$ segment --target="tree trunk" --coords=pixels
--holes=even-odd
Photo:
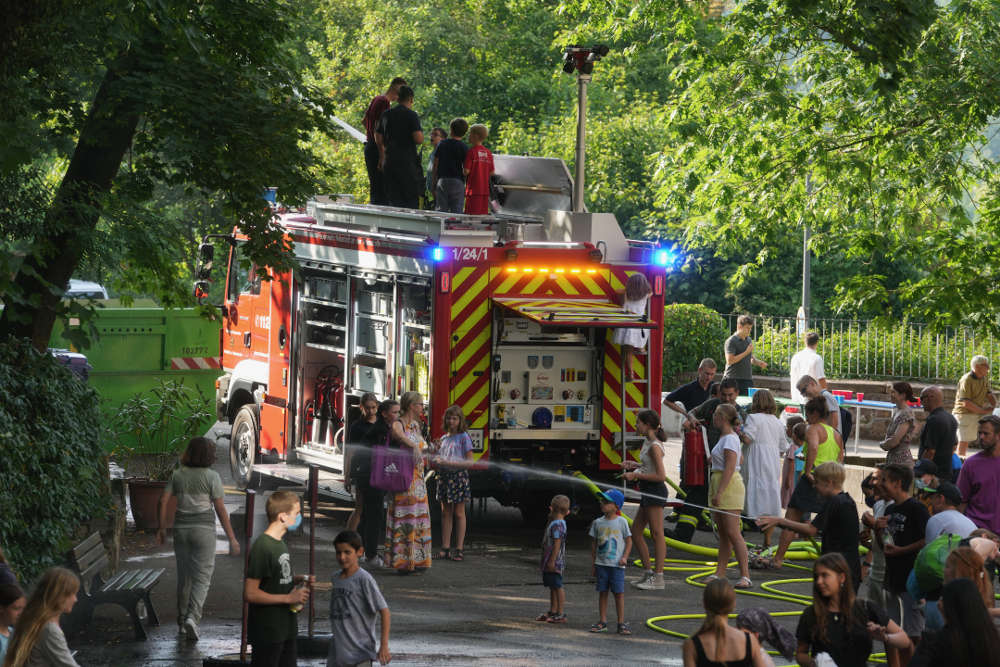
[[[117,60],[108,69],[92,104],[68,168],[45,218],[44,227],[18,272],[0,319],[0,336],[29,337],[35,348],[42,352],[47,348],[64,289],[90,243],[101,213],[101,207],[135,134],[140,114],[138,97],[118,72],[127,72],[132,59],[127,56]]]

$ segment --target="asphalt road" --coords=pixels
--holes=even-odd
[[[701,612],[701,589],[683,581],[691,572],[668,573],[665,591],[640,591],[630,587],[626,593],[626,616],[635,634],[629,638],[586,631],[597,618],[597,596],[590,578],[588,519],[584,516],[570,523],[566,573],[567,625],[552,625],[532,620],[548,607],[548,591],[541,586],[539,568],[541,529],[524,526],[519,511],[490,502],[483,511],[471,511],[464,562],[438,561],[424,574],[405,576],[382,570],[373,571],[392,612],[391,651],[394,665],[548,665],[681,664],[681,641],[646,627],[646,618],[670,614]],[[136,531],[130,524],[126,535],[122,567],[165,567],[168,571],[152,595],[162,625],[152,628],[147,642],[134,641],[127,616],[114,606],[100,607],[90,634],[69,639],[81,665],[201,665],[204,658],[236,653],[239,649],[243,559],[219,555],[198,644],[178,638],[175,622],[175,581],[172,546],[157,546],[152,535]],[[322,504],[316,530],[316,580],[328,582],[335,568],[331,539],[345,524],[350,508]],[[304,530],[288,537],[295,573],[308,570],[309,538]],[[776,612],[802,608],[785,602],[739,595],[736,610],[757,605]],[[329,633],[327,614],[329,594],[319,590],[315,596],[315,633]],[[756,585],[768,580],[803,576],[803,571],[786,569],[777,573],[753,573]],[[231,512],[241,509],[245,497],[228,485],[226,503]],[[688,633],[698,626],[698,620],[679,620],[664,625]],[[700,531],[695,542],[714,547],[714,535]],[[226,484],[231,484],[227,463],[216,465]],[[792,584],[785,589],[808,594],[809,584]],[[693,558],[690,554],[669,549],[668,558]],[[325,660],[302,658],[299,665],[322,665]],[[308,615],[302,612],[299,632],[306,633]],[[222,439],[218,459],[228,462]],[[219,528],[219,551],[223,553],[226,544]],[[794,631],[795,619],[782,620]],[[635,506],[626,505],[626,513],[635,514]],[[439,532],[435,524],[435,545],[439,544]],[[608,620],[615,620],[612,603]],[[629,576],[640,572],[630,567]]]

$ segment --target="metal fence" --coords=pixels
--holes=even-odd
[[[925,324],[904,322],[894,326],[885,326],[870,320],[822,319],[808,319],[808,326],[794,317],[755,316],[751,336],[755,342],[754,356],[769,364],[765,372],[755,368],[755,373],[770,376],[787,375],[791,356],[804,346],[804,332],[818,331],[820,340],[817,350],[823,358],[827,376],[833,378],[913,380],[954,384],[968,371],[970,358],[977,354],[986,355],[993,362],[998,360],[1000,341],[990,333],[979,333],[967,328],[952,328],[933,330]],[[730,331],[735,331],[738,314],[724,314]],[[998,384],[1000,375],[995,365],[990,365],[991,384]]]

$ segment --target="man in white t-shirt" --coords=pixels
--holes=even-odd
[[[815,379],[824,391],[827,386],[825,375],[823,358],[815,351],[819,341],[819,335],[814,331],[809,331],[805,337],[806,347],[793,355],[790,364],[790,374],[791,402],[804,404],[808,399],[797,390],[797,383],[802,377],[808,375]]]

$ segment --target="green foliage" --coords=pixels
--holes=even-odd
[[[113,458],[133,476],[155,480],[165,480],[169,477],[190,439],[201,434],[210,423],[213,416],[204,409],[210,402],[197,386],[191,387],[185,385],[183,379],[179,381],[159,379],[157,386],[143,393],[134,395],[119,406],[106,420]]]
[[[8,340],[0,348],[0,447],[4,453],[0,465],[0,508],[0,542],[8,559],[24,580],[29,580],[46,567],[60,562],[74,539],[74,531],[83,523],[110,512],[107,460],[101,446],[101,417],[96,393],[50,356],[36,352],[26,340]]]
[[[863,379],[914,380],[955,384],[968,370],[971,357],[980,353],[994,360],[1000,352],[1000,342],[987,332],[975,332],[966,328],[935,330],[906,321],[896,324],[887,324],[877,321],[826,320],[813,323],[821,336],[817,351],[824,359],[824,369],[827,377],[841,379],[858,378]],[[802,337],[797,335],[794,318],[773,318],[755,315],[754,356],[768,363],[766,370],[755,369],[755,374],[773,376],[788,376],[791,356],[803,347]],[[991,375],[994,383],[1000,379],[1000,372],[991,368]]]
[[[664,307],[664,340],[663,373],[664,378],[672,378],[681,373],[695,370],[702,359],[707,357],[715,359],[720,368],[724,367],[724,360],[718,359],[725,342],[731,334],[724,318],[714,311],[700,304],[673,304]]]
[[[288,267],[287,243],[270,223],[270,210],[259,196],[266,186],[278,187],[285,202],[300,203],[317,190],[311,171],[316,156],[306,143],[313,132],[329,129],[316,101],[320,96],[301,76],[305,64],[297,30],[305,6],[278,0],[173,2],[114,0],[96,5],[47,0],[11,14],[9,30],[0,41],[9,57],[0,73],[0,94],[14,101],[0,109],[0,130],[9,137],[0,151],[0,175],[31,167],[43,170],[57,164],[59,185],[42,212],[15,281],[0,285],[6,308],[0,326],[10,333],[32,321],[43,330],[49,317],[38,318],[38,312],[64,315],[53,302],[77,265],[87,274],[109,271],[120,292],[153,293],[167,306],[190,305],[190,240],[218,227],[220,217],[242,226],[250,237],[245,250],[258,264]],[[46,331],[31,331],[37,346]],[[4,237],[11,237],[5,220],[0,220]]]
[[[799,242],[805,223],[813,230],[811,249],[831,267],[837,285],[820,296],[841,313],[906,316],[938,326],[966,324],[997,330],[996,258],[1000,257],[1000,173],[990,142],[1000,110],[1000,83],[994,54],[1000,46],[1000,5],[980,0],[933,3],[926,0],[904,0],[900,3],[749,0],[717,20],[705,14],[701,3],[641,3],[607,0],[587,3],[585,31],[607,30],[622,40],[656,30],[673,67],[670,93],[663,98],[670,140],[659,148],[653,186],[659,215],[648,219],[650,235],[664,229],[683,240],[688,252],[736,262],[737,270],[728,272],[727,287],[735,293],[756,276],[769,288],[775,267],[770,263]],[[635,39],[634,55],[646,50],[645,44]],[[579,8],[583,3],[564,2],[566,9]]]

